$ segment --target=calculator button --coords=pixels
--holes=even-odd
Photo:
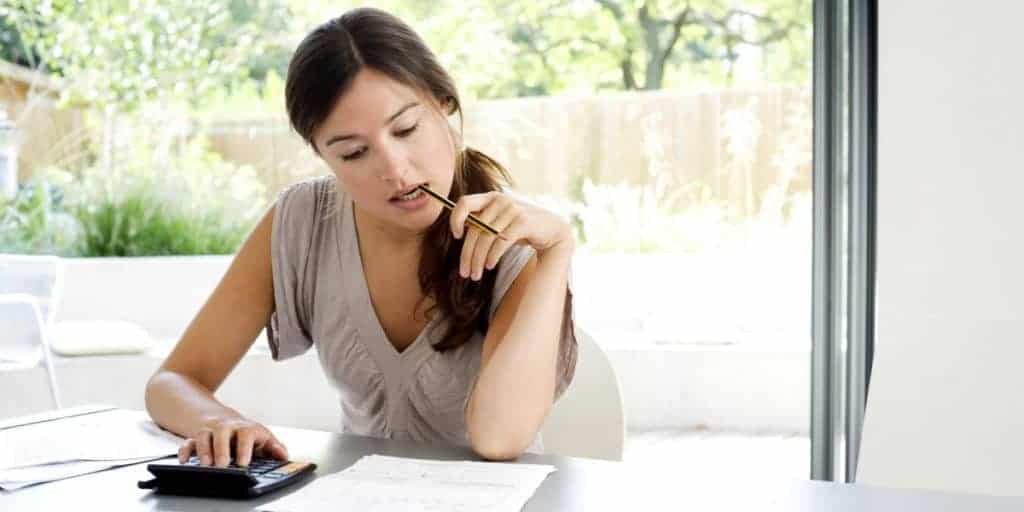
[[[269,462],[263,462],[251,465],[250,468],[250,472],[259,473],[264,473],[272,470],[284,464],[283,462],[277,461],[271,461]]]
[[[300,471],[309,465],[309,463],[295,462],[291,462],[284,466],[279,468],[275,469],[275,471],[283,474],[288,474]]]

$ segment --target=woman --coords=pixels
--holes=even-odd
[[[574,240],[570,225],[560,217],[500,192],[506,171],[488,156],[463,146],[454,116],[461,122],[461,105],[453,82],[421,39],[402,21],[377,9],[356,9],[318,27],[301,42],[290,63],[285,97],[291,125],[329,167],[333,175],[300,183],[284,191],[248,237],[216,289],[146,387],[146,407],[157,424],[188,438],[179,451],[181,461],[195,453],[205,465],[248,464],[253,455],[287,459],[287,448],[265,427],[217,401],[212,395],[266,325],[272,356],[278,361],[298,355],[314,345],[329,381],[339,390],[344,432],[415,441],[468,444],[484,459],[507,460],[540,448],[539,430],[552,405],[572,379],[576,357],[568,279]],[[416,187],[423,184],[458,203],[450,213]],[[466,219],[471,211],[501,232],[500,238],[471,226]]]

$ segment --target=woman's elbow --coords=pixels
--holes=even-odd
[[[152,413],[156,400],[158,400],[157,396],[163,380],[161,375],[164,370],[160,369],[155,372],[147,381],[144,388],[144,401],[147,411]]]
[[[525,452],[529,445],[529,440],[519,439],[520,436],[508,435],[474,435],[472,431],[470,433],[470,445],[474,452],[483,459],[494,461],[504,461],[515,460]]]
[[[161,407],[166,401],[170,390],[174,387],[176,375],[171,371],[164,368],[160,368],[148,379],[144,388],[144,403],[147,411],[153,416],[155,412],[160,411]]]

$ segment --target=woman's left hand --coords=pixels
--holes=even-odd
[[[492,269],[511,245],[518,243],[531,245],[537,252],[538,261],[544,259],[547,255],[557,253],[570,257],[575,247],[575,242],[570,224],[554,213],[529,203],[517,200],[501,192],[464,195],[458,200],[450,215],[450,226],[455,238],[464,238],[460,264],[460,275],[479,281],[485,269]],[[502,239],[474,226],[466,220],[471,213],[500,232]]]

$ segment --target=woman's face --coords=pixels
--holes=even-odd
[[[448,196],[454,175],[455,153],[451,130],[435,99],[423,95],[375,70],[364,68],[356,76],[350,88],[338,101],[323,124],[315,131],[313,139],[321,157],[333,171],[342,187],[351,195],[361,211],[370,215],[373,222],[386,228],[415,235],[424,231],[440,216],[442,205],[414,187],[424,183],[443,196]],[[414,190],[412,195],[401,195]]]

